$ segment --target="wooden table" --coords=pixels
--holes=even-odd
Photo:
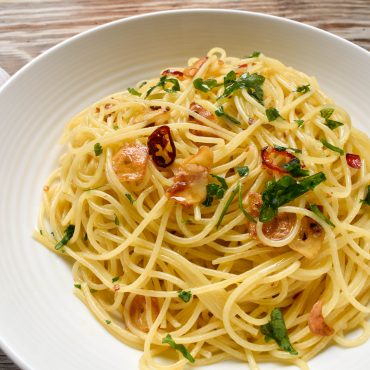
[[[38,0],[25,1],[19,0],[0,0],[0,67],[4,69],[11,75],[39,54],[65,39],[92,27],[118,19],[134,15],[162,10],[186,8],[219,8],[236,9],[267,13],[292,19],[324,29],[349,40],[370,51],[370,0],[355,0],[349,1],[327,0],[247,0],[237,1],[233,0],[225,1],[216,0],[212,1],[162,0],[143,1],[139,0],[122,1],[110,0],[50,0],[46,1]],[[19,369],[0,351],[0,370]]]

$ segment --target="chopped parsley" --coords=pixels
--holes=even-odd
[[[304,124],[304,120],[300,119],[298,119],[293,121],[297,124],[298,128],[302,127]]]
[[[249,171],[249,167],[247,166],[238,166],[235,168],[240,177],[244,177],[244,176],[248,175]]]
[[[55,249],[58,250],[68,243],[68,242],[72,237],[74,233],[75,227],[76,226],[71,224],[65,229],[64,234],[61,240],[55,245]]]
[[[143,81],[140,85],[139,88],[140,88],[147,84],[147,81]]]
[[[367,194],[365,198],[361,200],[361,202],[366,204],[370,206],[370,185],[368,185],[367,190]]]
[[[260,56],[261,52],[259,51],[253,51],[255,52],[251,52],[253,53],[246,58],[255,58]]]
[[[120,224],[119,219],[116,214],[114,222],[116,226],[117,225],[118,226]]]
[[[261,87],[265,80],[264,76],[256,74],[257,73],[252,74],[246,73],[242,74],[237,80],[236,75],[234,71],[230,71],[224,78],[224,91],[222,95],[217,98],[217,100],[225,98],[229,96],[238,90],[245,88],[250,95],[257,101],[263,106],[263,91]]]
[[[40,229],[39,231],[42,236],[43,234],[43,230]]]
[[[183,301],[187,303],[188,302],[189,302],[192,296],[192,295],[191,291],[189,291],[179,290],[178,293],[178,297],[183,300]]]
[[[235,118],[231,116],[225,112],[223,106],[220,106],[215,112],[216,116],[221,117],[223,116],[224,117],[231,122],[238,125],[240,124],[240,121],[239,121]]]
[[[180,87],[179,82],[177,79],[173,78],[167,78],[166,74],[165,76],[161,76],[158,83],[147,90],[145,97],[146,98],[152,93],[154,89],[158,87],[163,89],[165,92],[172,93],[178,91],[180,91]],[[170,84],[168,83],[172,84],[172,88],[166,88],[166,84]]]
[[[275,145],[274,144],[274,148],[278,151],[284,151],[289,150],[295,153],[302,153],[302,150],[294,148],[281,146]]]
[[[193,81],[193,85],[196,89],[201,91],[204,92],[208,92],[212,89],[218,85],[216,80],[215,79],[211,79],[203,80],[202,78],[198,78]]]
[[[225,205],[223,209],[216,225],[217,230],[218,229],[227,211],[233,200],[235,196],[239,190],[239,186],[237,186],[231,193],[231,194]]]
[[[224,178],[220,176],[211,174],[215,178],[219,181],[221,185],[214,183],[207,184],[207,193],[206,198],[203,204],[207,207],[211,206],[212,203],[214,198],[222,199],[226,190],[228,189],[228,186]]]
[[[337,147],[331,144],[327,141],[324,139],[322,139],[320,140],[323,145],[327,148],[340,154],[341,155],[345,154],[344,153],[343,149]]]
[[[131,204],[132,204],[136,201],[135,200],[130,193],[126,193],[125,195],[127,199],[128,199]]]
[[[182,353],[182,354],[189,362],[194,363],[195,361],[195,360],[190,353],[183,344],[177,344],[173,339],[170,334],[167,334],[165,338],[162,339],[162,343],[164,344],[168,344],[174,349]]]
[[[105,320],[105,322],[107,325],[111,324],[111,321],[109,320]]]
[[[309,205],[310,210],[329,225],[333,227],[335,227],[335,225],[320,211],[319,207],[315,204],[310,204],[312,205]]]
[[[256,223],[256,221],[244,208],[242,202],[243,201],[242,196],[242,186],[239,182],[238,187],[238,204],[239,208],[247,219],[252,222],[255,223]]]
[[[321,110],[320,111],[321,117],[325,119],[325,125],[329,127],[332,131],[333,130],[338,127],[343,125],[343,123],[333,120],[329,119],[334,112],[334,109],[332,108],[325,108]]]
[[[281,349],[293,355],[297,355],[298,353],[293,347],[289,339],[288,334],[282,312],[279,308],[274,308],[271,313],[271,320],[266,324],[261,326],[260,330],[264,336],[265,342],[269,342],[272,338],[276,342]]]
[[[279,111],[275,108],[271,107],[266,109],[266,115],[268,119],[269,122],[275,121],[277,118],[281,117]]]
[[[112,278],[112,283],[117,282],[119,280],[119,276],[115,276],[117,277]]]
[[[140,95],[142,94],[135,89],[130,87],[129,86],[128,91],[131,95],[138,96],[142,96]]]
[[[306,84],[308,85],[304,85],[297,87],[296,92],[303,93],[303,94],[309,92],[310,90],[310,84]]]
[[[74,284],[74,287],[78,289],[81,289],[81,284]]]
[[[309,171],[303,169],[300,160],[297,158],[293,158],[292,160],[282,166],[282,168],[286,170],[288,172],[293,176],[296,177],[302,177],[307,176],[309,175]]]
[[[102,154],[103,150],[103,149],[100,143],[96,143],[94,146],[94,151],[96,156],[98,156]]]
[[[260,211],[259,220],[264,223],[270,221],[277,215],[278,207],[284,205],[313,189],[322,182],[326,180],[326,175],[322,172],[314,174],[299,181],[290,176],[284,176],[277,181],[274,179],[268,182],[262,196],[263,204]]]

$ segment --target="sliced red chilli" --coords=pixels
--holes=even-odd
[[[361,159],[359,155],[355,154],[347,153],[346,156],[346,160],[348,165],[353,168],[358,169],[360,169],[362,165]]]
[[[167,167],[173,163],[176,157],[176,148],[171,135],[170,128],[164,125],[159,127],[149,136],[148,141],[148,145],[149,153],[152,157],[153,160],[156,165],[163,168]]]
[[[268,168],[274,171],[281,173],[288,173],[288,171],[282,167],[285,164],[296,158],[294,155],[286,151],[281,151],[276,149],[272,147],[268,147],[263,148],[261,152],[262,160],[263,164]]]
[[[168,69],[162,72],[161,75],[172,76],[176,76],[179,80],[183,80],[184,78],[184,73],[180,71],[176,70],[172,70]]]
[[[208,57],[203,57],[199,59],[190,66],[185,68],[183,73],[184,73],[185,76],[190,77],[194,77],[194,76],[199,70],[203,64],[207,61]]]

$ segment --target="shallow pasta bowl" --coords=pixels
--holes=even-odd
[[[31,239],[31,230],[35,228],[42,186],[49,172],[55,167],[61,150],[56,143],[65,123],[76,113],[96,100],[110,93],[125,89],[139,80],[156,76],[161,69],[169,66],[184,65],[191,56],[203,56],[213,45],[225,48],[229,55],[243,56],[256,49],[310,75],[316,76],[323,90],[350,113],[354,125],[369,132],[370,54],[359,47],[326,32],[292,21],[267,15],[235,11],[217,10],[185,10],[154,13],[121,20],[93,29],[64,42],[37,58],[12,77],[0,91],[1,162],[0,169],[0,288],[1,294],[0,317],[0,345],[21,368],[39,370],[64,370],[137,369],[140,353],[119,342],[98,324],[84,305],[72,294],[73,284],[70,265]],[[359,370],[366,368],[366,350],[365,346],[344,350],[333,346],[311,361],[313,369]],[[246,364],[227,362],[227,369],[244,369]],[[262,365],[260,369],[276,369],[276,365]],[[206,368],[224,369],[225,363]]]

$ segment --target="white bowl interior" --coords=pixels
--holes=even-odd
[[[0,147],[0,195],[1,199],[0,218],[0,289],[1,293],[0,324],[1,345],[22,368],[39,370],[92,369],[137,369],[140,353],[119,342],[100,326],[80,301],[72,294],[73,288],[70,265],[32,240],[30,231],[35,227],[43,182],[56,164],[60,149],[56,144],[65,123],[76,113],[99,98],[133,85],[136,81],[158,75],[159,71],[168,66],[184,65],[190,56],[202,56],[213,46],[224,47],[229,55],[242,56],[255,50],[259,50],[317,78],[323,90],[350,113],[355,126],[366,130],[370,109],[368,99],[370,90],[369,53],[337,37],[301,24],[270,16],[241,12],[206,10],[192,10],[157,13],[115,22],[85,33],[65,42],[38,58],[14,76],[0,91],[0,119],[2,143]],[[312,361],[313,368],[317,370],[337,369],[364,369],[367,357],[364,346],[346,350],[331,348]],[[226,365],[228,369],[245,369],[245,364],[231,362]],[[263,365],[261,369],[277,369],[276,365]],[[224,364],[207,367],[214,369],[226,368]]]

